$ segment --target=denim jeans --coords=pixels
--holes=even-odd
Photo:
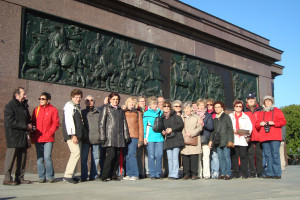
[[[218,178],[219,174],[219,160],[217,152],[217,151],[215,148],[211,150],[211,174],[212,178]]]
[[[48,179],[54,179],[54,171],[53,167],[52,154],[53,144],[52,142],[48,142],[46,143],[37,143],[35,144],[36,148],[37,158],[37,166],[39,178],[40,179],[46,180],[46,175]],[[45,168],[46,165],[46,170]]]
[[[171,149],[167,149],[166,152],[167,150],[168,164],[169,174],[169,178],[178,178],[179,176],[179,156],[180,148],[173,148]]]
[[[269,176],[281,176],[282,172],[281,168],[280,155],[279,151],[280,145],[280,141],[267,141],[262,143],[263,149],[264,154],[267,166],[266,171],[266,175]]]
[[[156,177],[160,177],[162,165],[163,147],[163,143],[165,142],[148,142],[147,149],[148,153],[148,157],[149,173],[151,178]]]
[[[230,148],[226,147],[218,147],[217,150],[218,157],[219,159],[220,169],[221,173],[219,174],[226,176],[226,175],[231,176],[231,163],[230,152]]]
[[[127,151],[125,151],[126,167],[126,172],[127,176],[132,177],[139,177],[139,173],[137,164],[137,160],[136,153],[138,142],[138,138],[131,138],[131,139],[128,145]]]
[[[91,165],[90,174],[89,178],[97,178],[98,176],[97,169],[99,161],[99,145],[92,145],[88,143],[82,143],[81,150],[81,178],[88,178],[88,164],[87,166],[89,151],[90,147],[91,149]]]

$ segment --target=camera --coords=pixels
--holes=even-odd
[[[270,131],[271,125],[270,127],[269,122],[266,122],[266,123],[265,127],[264,125],[265,133],[269,133]]]

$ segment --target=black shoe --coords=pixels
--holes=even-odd
[[[144,179],[146,177],[144,175],[140,174],[139,175],[139,179]]]
[[[122,180],[118,177],[115,176],[111,178],[111,180],[118,181]]]
[[[274,179],[281,179],[281,176],[274,176]]]
[[[273,179],[275,177],[266,175],[264,178],[267,179]]]
[[[236,179],[241,177],[237,174],[236,174],[234,175],[233,176],[234,179]]]
[[[247,176],[242,176],[242,179],[247,179],[249,177]]]
[[[79,183],[77,182],[79,181],[75,181],[74,178],[65,178],[64,176],[63,180],[68,183],[75,184]]]
[[[257,173],[257,178],[263,178],[263,177],[262,173]]]
[[[82,178],[81,177],[80,182],[87,182],[87,178]]]
[[[75,177],[71,178],[78,183],[78,182],[81,180]]]
[[[251,178],[255,178],[257,176],[255,174],[251,173],[249,177]]]
[[[161,177],[155,177],[155,179],[161,179]]]

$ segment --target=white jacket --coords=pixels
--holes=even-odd
[[[248,136],[250,136],[252,132],[252,126],[253,128],[250,118],[243,112],[242,111],[242,115],[239,119],[239,128],[242,129],[248,130],[250,131]],[[248,144],[245,138],[245,136],[239,136],[238,134],[234,134],[234,145],[237,146],[248,146]],[[234,114],[235,112],[229,114],[230,118],[231,118],[234,131],[235,133],[236,129],[236,119]]]

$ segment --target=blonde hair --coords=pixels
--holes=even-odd
[[[203,103],[205,106],[206,108],[206,102],[208,102],[204,99],[200,99],[197,101],[197,105],[198,107],[200,103]]]
[[[157,98],[154,96],[150,96],[152,97],[147,98],[147,102],[148,106],[152,107],[150,106],[155,103],[157,104],[158,102]]]
[[[138,106],[138,102],[136,98],[132,97],[128,97],[125,102],[124,104],[127,109],[128,107],[128,103],[131,101],[135,102],[134,103],[134,108],[138,109],[137,108]]]
[[[214,104],[214,99],[210,98],[208,99],[206,99],[206,103],[208,102],[212,102],[210,103]]]

